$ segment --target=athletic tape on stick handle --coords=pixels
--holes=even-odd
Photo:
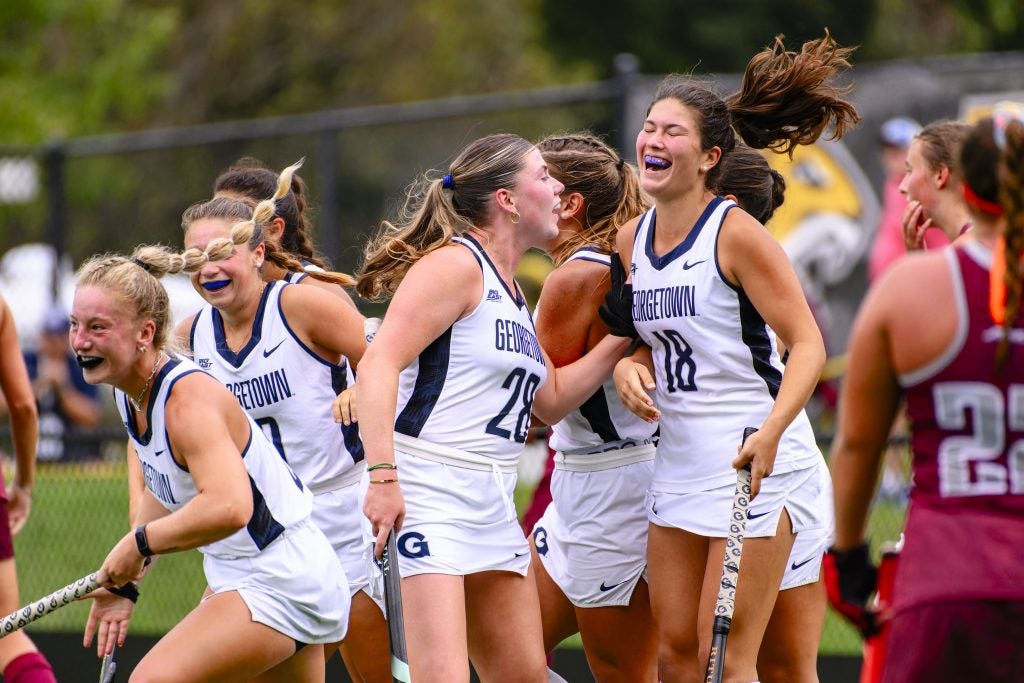
[[[383,574],[386,613],[388,624],[391,660],[391,667],[393,683],[411,683],[406,647],[400,576],[398,565],[398,552],[394,529],[389,532],[380,563]]]
[[[751,490],[751,467],[749,463],[737,471],[737,480],[726,543],[720,587],[716,602],[713,626],[713,638],[707,664],[705,679],[706,683],[721,683],[723,679],[726,643],[735,606],[735,597]],[[752,427],[746,427],[743,432],[742,443],[757,430]]]
[[[103,658],[100,674],[99,683],[114,683],[117,669],[117,664],[114,659],[117,649],[117,644],[116,639],[110,653]]]
[[[90,593],[100,587],[96,571],[60,589],[21,608],[0,620],[0,638],[19,630],[36,620]]]

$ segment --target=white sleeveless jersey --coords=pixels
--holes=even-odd
[[[217,309],[207,304],[196,314],[190,334],[193,357],[198,365],[225,384],[279,450],[288,463],[308,487],[314,488],[341,475],[363,459],[364,455],[356,425],[345,426],[335,423],[331,414],[332,400],[350,384],[348,363],[343,359],[337,365],[320,357],[297,337],[290,327],[281,309],[280,295],[289,284],[276,280],[265,287],[254,322],[249,342],[236,354],[226,344],[222,317]]]
[[[495,269],[486,253],[471,236],[452,239],[476,255],[483,274],[483,288],[480,302],[469,315],[456,322],[421,352],[418,358],[402,371],[400,378],[395,431],[433,443],[475,453],[501,461],[515,461],[521,453],[530,424],[532,403],[537,390],[546,379],[547,371],[528,306],[517,285],[510,291]]]
[[[256,556],[287,529],[295,526],[309,517],[312,507],[312,496],[251,418],[247,416],[250,428],[250,438],[241,456],[249,476],[253,500],[253,513],[246,527],[225,538],[199,548],[203,553],[224,558]],[[140,461],[147,489],[171,512],[178,510],[198,494],[192,476],[173,459],[165,421],[166,403],[177,379],[201,369],[190,361],[172,356],[154,377],[147,412],[147,431],[143,434],[136,433],[131,407],[125,394],[119,390],[114,391],[115,401],[123,423]]]
[[[613,379],[610,374],[593,395],[578,409],[572,412],[552,427],[552,435],[549,443],[552,449],[566,453],[586,453],[631,447],[651,443],[655,440],[658,425],[645,422],[624,406],[618,398]],[[585,246],[574,252],[563,264],[575,260],[587,260],[609,267],[612,257],[591,246]]]
[[[717,197],[712,200],[684,240],[668,253],[658,257],[652,248],[657,215],[653,208],[643,215],[636,233],[632,258],[633,318],[643,340],[652,347],[656,376],[656,403],[662,413],[653,489],[681,493],[707,490],[736,482],[732,464],[745,427],[759,427],[770,412],[781,382],[783,366],[777,351],[776,338],[744,292],[724,280],[717,258],[717,242],[721,225],[733,202]],[[774,470],[775,474],[812,467],[821,458],[807,415],[801,411],[780,439]]]

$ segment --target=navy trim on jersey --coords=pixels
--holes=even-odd
[[[226,361],[236,368],[240,367],[247,357],[259,343],[261,339],[262,325],[267,302],[272,288],[277,284],[272,283],[264,288],[252,326],[250,339],[246,344],[237,354],[229,348],[224,331],[224,324],[219,310],[215,307],[210,307],[217,352]]]
[[[716,196],[708,204],[694,225],[681,242],[663,256],[658,256],[654,251],[653,244],[656,226],[656,209],[651,209],[652,215],[647,230],[645,245],[645,252],[652,267],[656,270],[662,270],[675,260],[689,251],[692,247],[711,214],[725,198]]]
[[[765,382],[772,398],[776,399],[782,380],[782,373],[772,365],[770,361],[773,350],[770,336],[765,321],[742,290],[737,293],[740,313],[742,339],[751,352],[752,365],[755,371]]]
[[[273,516],[267,505],[264,497],[257,486],[251,475],[249,475],[253,504],[253,513],[247,525],[248,533],[259,550],[263,550],[283,533],[284,527]]]
[[[182,464],[174,457],[174,453],[166,426],[166,417],[164,423],[165,430],[164,428],[166,442],[168,446],[168,452],[171,456],[173,462],[179,469],[185,472],[190,472],[187,466]],[[178,381],[189,374],[197,373],[202,371],[197,369],[193,369],[183,373],[174,379],[168,387],[167,392],[167,397],[169,397],[173,388]],[[176,364],[180,362],[176,360]]]
[[[189,337],[189,349],[194,352],[195,344],[195,336],[200,319],[202,316],[202,309],[194,315],[190,328]]]
[[[352,455],[353,461],[357,463],[365,459],[365,454],[358,430],[358,423],[354,422],[348,425],[341,424],[340,428],[347,451]],[[347,380],[346,365],[344,364],[332,367],[331,371],[332,387],[335,394],[339,394],[347,388]]]
[[[479,251],[479,256],[486,260],[486,262],[502,285],[505,290],[512,298],[517,307],[521,309],[526,305],[526,301],[517,283],[513,280],[517,291],[514,293],[509,289],[507,284],[501,276],[486,252],[480,244],[469,234],[465,234],[458,237],[457,240],[452,240],[457,243],[461,240],[465,240],[471,242]]]
[[[570,257],[562,264],[564,265],[572,261],[586,261],[600,264],[606,266],[610,266],[610,255],[597,253],[597,257],[585,254],[576,255],[580,253],[577,252]]]
[[[741,292],[742,288],[729,281],[722,270],[719,257],[719,242],[721,234],[721,223],[718,232],[715,237],[714,252],[714,260],[717,273],[724,284],[734,291]],[[738,206],[734,203],[733,206],[727,207],[722,217],[722,223],[723,225],[728,212]]]
[[[290,272],[286,274],[284,279],[286,283],[293,284],[297,284],[299,283],[308,276],[306,273]]]
[[[622,440],[615,428],[611,418],[609,408],[603,387],[599,387],[579,408],[580,413],[587,421],[592,431],[600,437],[603,443],[607,443]]]
[[[418,437],[441,394],[447,375],[450,356],[451,338],[453,327],[449,327],[446,331],[425,348],[420,354],[418,371],[413,390],[405,407],[396,419],[395,431],[414,437]]]
[[[126,426],[130,436],[144,446],[148,446],[152,439],[152,416],[154,408],[154,403],[151,399],[146,407],[146,416],[147,424],[145,432],[141,435],[137,434],[135,422],[131,417],[135,412],[125,392],[124,399],[127,410],[125,414],[129,416]],[[170,358],[158,372],[153,381],[150,388],[150,398],[157,396],[164,380],[171,369],[181,363],[180,359]],[[170,390],[168,388],[168,398]],[[173,383],[169,386],[173,387]]]
[[[342,355],[340,364],[332,362],[324,358],[304,343],[289,323],[284,311],[281,299],[284,287],[291,283],[285,283],[282,287],[282,293],[278,296],[277,303],[277,307],[282,321],[286,329],[290,335],[295,341],[308,355],[324,365],[328,366],[333,371],[338,367],[345,368],[346,358]]]

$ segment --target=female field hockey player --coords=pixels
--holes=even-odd
[[[867,295],[851,335],[849,371],[843,386],[839,430],[832,454],[837,523],[835,545],[830,554],[838,573],[834,593],[854,609],[863,611],[876,579],[863,533],[891,425],[904,396],[911,425],[914,486],[896,575],[883,682],[1019,681],[1024,667],[1024,576],[1018,550],[1024,534],[1024,390],[1024,355],[1021,351],[1021,257],[1024,240],[1024,107],[997,106],[992,116],[981,120],[965,137],[959,156],[973,228],[949,249],[918,255],[895,264]]]
[[[803,408],[825,363],[821,337],[788,259],[764,226],[715,193],[720,162],[734,150],[737,133],[750,146],[784,148],[817,138],[830,122],[838,135],[859,117],[829,81],[850,54],[828,37],[805,44],[800,53],[786,52],[779,40],[748,63],[741,92],[725,100],[692,79],[666,78],[656,94],[636,143],[642,187],[654,198],[654,208],[618,232],[618,250],[632,276],[633,318],[638,332],[653,349],[661,432],[647,507],[650,522],[648,562],[653,613],[659,634],[659,673],[665,682],[701,680],[711,639],[712,608],[717,594],[737,468],[751,462],[753,494],[732,631],[725,664],[727,681],[755,681],[758,649],[783,578],[795,533],[826,526],[820,507],[820,455]],[[789,351],[784,373],[776,347],[775,334]],[[736,454],[746,426],[759,427]]]
[[[533,529],[534,567],[537,578],[546,651],[568,637],[580,631],[589,666],[597,681],[657,681],[657,644],[645,577],[647,522],[643,498],[651,483],[657,426],[642,420],[622,406],[610,375],[582,406],[552,426],[551,446],[556,452],[551,485],[552,501]],[[617,227],[647,209],[636,170],[600,139],[588,134],[550,136],[537,143],[552,176],[564,185],[558,217],[558,236],[545,246],[556,267],[545,281],[537,308],[537,337],[556,368],[575,362],[609,333],[597,312],[610,285],[609,270]]]
[[[71,343],[88,382],[110,384],[136,456],[129,459],[129,476],[145,483],[145,489],[135,506],[134,528],[110,551],[98,574],[105,588],[119,588],[138,578],[147,557],[193,548],[201,549],[209,592],[195,609],[156,644],[133,671],[132,680],[248,681],[322,681],[324,673],[323,643],[338,642],[345,634],[349,602],[344,572],[325,535],[311,522],[312,496],[231,392],[195,364],[167,350],[169,303],[158,277],[169,272],[195,272],[233,252],[231,243],[178,255],[159,247],[138,248],[131,258],[104,256],[90,260],[80,268],[71,319]],[[112,639],[123,640],[130,613],[98,600],[92,605],[86,639],[98,628],[101,652]]]
[[[364,507],[377,536],[378,554],[393,527],[398,539],[410,669],[414,681],[469,681],[468,655],[482,680],[547,681],[539,611],[528,544],[516,520],[512,498],[516,462],[525,441],[532,411],[546,422],[556,422],[591,395],[629,344],[626,339],[606,338],[579,362],[555,370],[539,345],[525,299],[512,274],[525,251],[555,238],[562,185],[550,176],[539,149],[517,136],[505,134],[484,137],[465,147],[442,177],[414,184],[402,217],[395,223],[386,222],[368,246],[356,289],[365,298],[393,297],[383,322],[360,365],[358,411],[370,475]]]

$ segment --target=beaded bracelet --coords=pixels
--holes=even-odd
[[[397,470],[398,468],[395,463],[385,462],[375,464],[367,467],[367,471],[370,472],[378,469]]]
[[[378,484],[395,483],[399,482],[397,478],[390,479],[372,479],[368,482],[372,484]]]

